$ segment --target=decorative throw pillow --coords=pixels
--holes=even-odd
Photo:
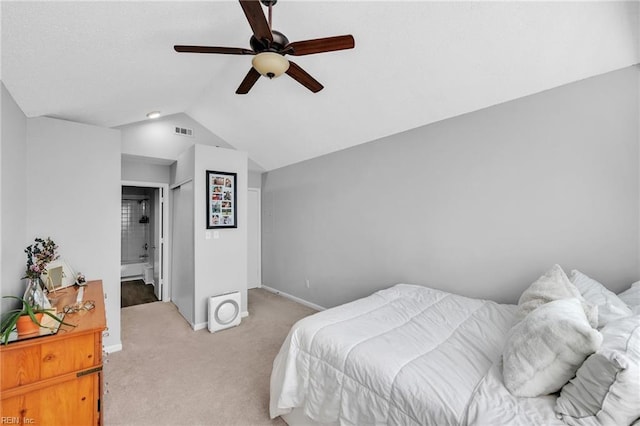
[[[632,315],[632,311],[616,294],[609,290],[600,283],[577,270],[572,270],[570,280],[578,289],[583,297],[590,303],[598,307],[598,328],[602,328],[610,321],[626,317]]]
[[[628,307],[632,309],[636,307],[640,306],[640,281],[639,281],[632,284],[629,289],[628,289],[623,292],[618,294],[618,296]]]
[[[588,356],[597,350],[603,340],[601,334],[590,325],[586,317],[581,301],[577,297],[552,301],[537,308],[512,328],[507,338],[503,352],[503,375],[505,387],[515,396],[526,397],[535,397],[559,391],[574,375],[577,369]]]
[[[577,371],[576,377],[563,387],[560,395],[556,402],[555,410],[566,424],[573,425],[628,425],[640,417],[640,314],[609,322],[602,330],[603,343],[596,353],[590,356]]]
[[[588,303],[581,295],[579,290],[571,282],[559,264],[554,264],[552,268],[530,285],[528,289],[523,292],[518,302],[518,309],[515,316],[521,321],[528,314],[543,304],[556,300],[570,298],[578,298],[582,303],[589,322],[593,327],[597,327],[597,307]]]

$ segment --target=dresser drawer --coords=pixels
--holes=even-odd
[[[87,334],[82,336],[78,336],[72,339],[64,339],[41,344],[40,362],[40,375],[41,379],[45,379],[57,376],[62,374],[87,368],[97,364],[100,360],[95,353],[96,347],[94,334]]]
[[[100,378],[98,374],[93,374],[74,379],[65,381],[45,387],[39,388],[23,394],[3,399],[0,408],[0,420],[2,424],[10,423],[17,424],[28,424],[46,426],[67,426],[71,425],[86,426],[99,424],[99,417],[100,413],[97,406],[100,392]]]
[[[36,382],[40,380],[40,346],[31,346],[18,349],[7,350],[0,353],[1,389],[4,390],[31,383]]]

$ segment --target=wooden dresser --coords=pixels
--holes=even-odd
[[[88,311],[84,310],[64,315],[64,321],[77,327],[62,325],[56,334],[16,341],[0,347],[0,403],[0,424],[66,425],[101,425],[102,371],[102,334],[106,327],[102,281],[91,281],[84,288],[83,301],[95,300],[95,308]],[[78,287],[69,287],[51,295],[55,306],[60,313],[64,306],[75,304]]]

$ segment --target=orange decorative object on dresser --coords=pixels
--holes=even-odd
[[[16,326],[18,335],[24,335],[31,334],[39,332],[40,328],[32,319],[29,315],[22,315],[17,319]],[[38,322],[41,323],[43,315],[42,313],[33,314]]]
[[[102,376],[102,334],[106,327],[102,281],[90,281],[84,288],[83,301],[95,301],[95,307],[89,310],[83,309],[65,314],[64,321],[75,326],[60,325],[57,334],[38,337],[22,336],[6,345],[0,345],[0,418],[24,424],[43,425],[102,425],[101,404],[103,383]],[[78,288],[74,286],[56,292],[56,310],[61,313],[65,306],[75,306]]]

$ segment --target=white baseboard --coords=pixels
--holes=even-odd
[[[316,310],[321,311],[326,310],[326,308],[321,306],[289,294],[276,289],[274,289],[263,284],[261,287],[263,289],[291,300],[306,306]]]
[[[244,318],[249,316],[249,313],[247,311],[243,311],[241,314],[241,318]]]
[[[121,343],[117,344],[104,347],[103,350],[108,354],[116,352],[121,351],[123,348]]]

